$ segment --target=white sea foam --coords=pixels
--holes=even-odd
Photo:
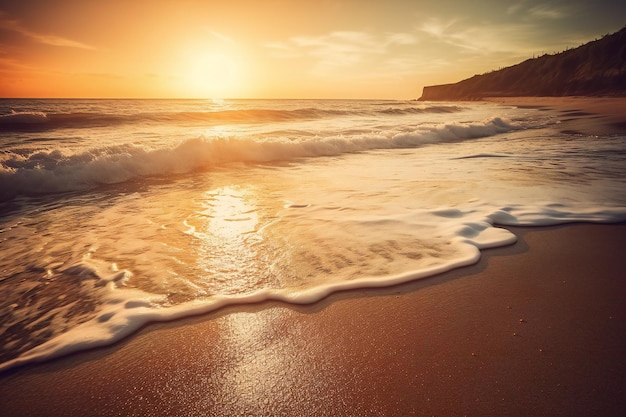
[[[49,120],[46,113],[38,111],[23,111],[17,112],[13,110],[8,114],[0,115],[0,130],[3,126],[12,125],[33,125],[31,124],[39,125],[48,122]]]
[[[246,106],[221,106],[208,110],[198,111],[197,105],[191,110],[186,106],[181,106],[180,111],[163,111],[163,107],[151,107],[138,109],[133,106],[104,106],[105,112],[93,111],[94,103],[85,103],[79,110],[57,112],[54,105],[48,111],[28,110],[16,111],[12,109],[6,114],[0,114],[0,131],[49,131],[61,129],[104,127],[147,123],[156,124],[177,122],[210,124],[217,123],[264,123],[311,120],[318,120],[326,118],[417,115],[432,114],[444,114],[460,112],[464,108],[454,105],[393,106],[386,102],[385,107],[369,106],[367,108],[346,106],[324,108],[312,107],[261,108]],[[169,108],[173,103],[167,102]]]
[[[150,149],[143,146],[131,144],[91,149],[73,154],[68,154],[58,149],[47,151],[43,150],[27,154],[10,152],[0,157],[0,201],[5,201],[19,195],[28,195],[89,189],[99,185],[120,183],[142,177],[154,177],[188,173],[200,170],[208,170],[230,163],[265,163],[291,161],[308,157],[331,156],[381,149],[413,148],[425,145],[486,137],[512,130],[516,128],[500,118],[495,118],[480,123],[458,124],[443,124],[436,127],[416,129],[410,132],[373,134],[348,137],[315,138],[296,142],[272,140],[268,141],[234,138],[199,138],[187,140],[173,147]]]
[[[172,306],[165,306],[163,296],[148,293],[135,289],[124,288],[118,285],[129,277],[130,271],[121,271],[107,275],[100,272],[98,266],[83,263],[72,267],[71,273],[95,277],[102,288],[100,307],[91,319],[33,348],[16,358],[0,364],[0,371],[4,371],[19,365],[46,360],[83,350],[110,344],[120,340],[135,332],[147,323],[173,320],[194,315],[205,314],[229,305],[257,303],[272,300],[295,304],[308,304],[316,302],[335,292],[355,289],[387,287],[434,275],[477,262],[480,257],[480,250],[516,243],[515,235],[497,225],[552,225],[570,222],[601,222],[606,223],[626,221],[626,209],[605,208],[601,207],[581,209],[560,204],[550,204],[532,207],[509,207],[495,208],[479,202],[464,210],[442,208],[433,210],[429,214],[433,220],[432,226],[437,228],[439,233],[448,235],[449,245],[456,247],[456,255],[420,269],[386,276],[366,276],[349,280],[339,280],[299,290],[287,289],[265,288],[242,294],[211,296]]]

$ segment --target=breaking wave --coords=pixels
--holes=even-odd
[[[292,161],[303,158],[338,155],[380,149],[414,148],[426,144],[442,143],[489,136],[509,131],[515,128],[498,117],[480,124],[463,125],[452,124],[406,133],[364,135],[355,137],[315,138],[299,142],[281,141],[261,141],[239,138],[197,138],[186,140],[173,147],[152,149],[132,144],[95,148],[73,154],[67,154],[59,150],[39,151],[26,155],[10,152],[0,158],[0,201],[7,201],[18,195],[29,195],[90,189],[100,185],[120,183],[144,177],[155,177],[209,170],[215,167],[230,163],[266,163]]]
[[[115,114],[83,112],[63,113],[48,113],[37,111],[27,111],[17,112],[12,110],[10,114],[0,115],[0,131],[43,131],[68,128],[108,127],[114,125],[138,123],[169,123],[173,122],[190,123],[198,122],[207,123],[256,123],[307,120],[331,117],[381,115],[402,115],[436,113],[453,113],[463,111],[461,107],[450,105],[435,105],[416,107],[390,107],[372,110],[304,108],[287,110],[282,109],[249,109],[206,111],[166,112]]]

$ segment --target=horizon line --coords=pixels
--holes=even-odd
[[[193,97],[0,97],[0,100],[198,100],[217,101],[240,100],[382,100],[405,101],[417,101],[419,98],[404,98],[406,99],[389,97],[383,98],[352,98],[348,97],[342,98],[315,98],[305,97],[301,98],[291,97],[272,98],[266,97],[235,97],[225,98]]]

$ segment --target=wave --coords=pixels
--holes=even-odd
[[[273,109],[242,109],[236,110],[138,113],[118,114],[82,112],[64,113],[49,113],[33,111],[19,112],[12,111],[10,114],[0,115],[0,132],[25,131],[43,131],[68,128],[81,128],[106,127],[123,124],[140,123],[168,123],[175,122],[192,123],[196,122],[207,123],[256,123],[290,121],[322,119],[331,117],[385,115],[403,115],[433,113],[452,113],[464,110],[457,106],[434,105],[432,106],[410,107],[399,108],[395,107],[370,110],[302,108],[289,110]]]
[[[512,156],[510,155],[501,154],[485,153],[478,153],[480,154],[475,154],[457,157],[451,158],[451,159],[455,160],[468,159],[489,158],[507,158]]]
[[[267,163],[293,161],[303,158],[338,155],[380,149],[414,148],[426,144],[435,144],[489,136],[509,131],[517,128],[498,118],[478,124],[465,125],[451,124],[407,133],[383,135],[362,135],[353,137],[313,138],[299,142],[279,141],[262,141],[238,138],[197,138],[186,140],[173,147],[151,149],[132,144],[95,148],[69,155],[59,150],[39,151],[26,155],[19,153],[6,153],[0,163],[0,201],[7,201],[19,195],[34,195],[91,189],[100,185],[121,183],[145,177],[157,177],[209,170],[230,163]]]
[[[83,261],[65,268],[66,276],[75,277],[74,284],[79,287],[84,285],[88,290],[69,295],[80,298],[85,292],[100,302],[100,307],[78,317],[72,317],[73,325],[59,333],[39,332],[35,335],[37,344],[29,345],[16,356],[0,363],[0,373],[27,364],[49,360],[77,352],[113,344],[131,335],[149,323],[170,321],[209,313],[230,306],[276,301],[293,305],[311,304],[319,301],[334,293],[342,291],[389,287],[429,277],[478,262],[484,249],[499,247],[515,243],[518,239],[512,232],[497,225],[522,226],[536,226],[555,225],[575,222],[616,223],[626,221],[626,210],[600,206],[584,209],[573,205],[553,204],[530,206],[514,206],[502,207],[478,202],[468,210],[446,209],[431,211],[432,215],[452,220],[440,223],[439,231],[448,237],[448,245],[453,245],[459,250],[455,256],[422,268],[385,276],[365,276],[348,280],[337,280],[296,291],[285,289],[265,288],[242,294],[217,294],[176,305],[169,305],[163,295],[147,293],[137,289],[124,287],[123,282],[133,274],[125,270],[103,275],[96,266]],[[35,313],[39,315],[56,315],[59,311],[68,311],[71,304],[67,303],[51,312],[48,306],[41,306]],[[11,333],[9,340],[15,342],[16,335]]]

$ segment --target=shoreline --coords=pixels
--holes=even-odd
[[[626,97],[486,97],[481,101],[523,108],[533,108],[545,111],[551,111],[559,116],[560,130],[565,133],[595,136],[600,135],[621,135],[626,134]]]
[[[621,249],[626,246],[626,223],[608,225],[579,224],[545,227],[509,227],[518,237],[518,244],[486,250],[477,264],[399,286],[339,292],[311,305],[297,306],[276,302],[231,307],[209,314],[173,322],[151,324],[133,337],[111,346],[0,374],[0,403],[6,415],[48,415],[51,409],[63,410],[64,415],[314,415],[318,416],[377,415],[618,415],[626,406],[622,393],[626,385],[626,305],[623,301],[626,283],[622,277],[626,264]]]

